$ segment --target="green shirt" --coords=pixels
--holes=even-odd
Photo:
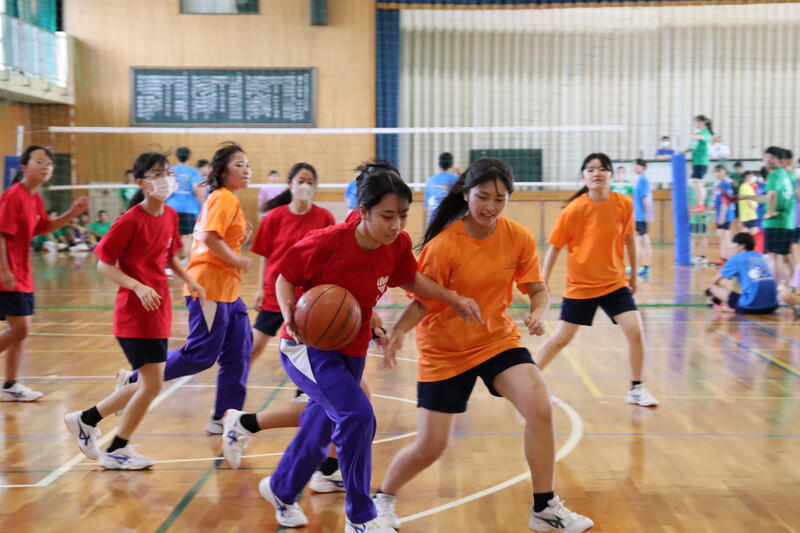
[[[632,197],[634,189],[630,181],[625,180],[623,181],[612,181],[610,185],[610,190],[627,196]]]
[[[87,227],[88,230],[102,237],[108,232],[112,224],[109,222],[102,223],[102,222],[95,221],[90,223]]]
[[[134,186],[130,186],[120,189],[119,188],[119,193],[124,203],[124,208],[127,209],[129,205],[131,200],[137,191],[138,187]]]
[[[766,187],[767,191],[776,191],[777,196],[776,207],[777,215],[770,218],[765,218],[763,224],[765,228],[794,229],[795,225],[795,210],[796,204],[794,179],[790,173],[781,167],[770,172],[767,178]]]
[[[707,129],[704,129],[697,134],[703,137],[701,140],[692,140],[690,147],[692,151],[692,165],[702,165],[709,166],[709,148],[712,138],[711,132]]]

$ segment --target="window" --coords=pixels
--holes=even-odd
[[[181,9],[181,13],[186,14],[257,14],[259,11],[259,0],[180,0]]]

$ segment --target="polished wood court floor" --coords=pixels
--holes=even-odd
[[[718,314],[702,306],[701,289],[714,269],[671,266],[672,248],[658,247],[652,280],[642,285],[638,294],[647,330],[647,384],[662,403],[656,410],[630,406],[624,400],[629,381],[624,338],[602,313],[547,370],[546,378],[554,395],[557,437],[562,457],[557,468],[558,491],[569,507],[595,519],[597,532],[800,532],[800,421],[798,395],[800,371],[800,323],[787,307],[770,317],[739,317]],[[272,508],[258,496],[257,481],[271,472],[294,430],[265,431],[252,440],[241,469],[232,470],[219,460],[220,438],[205,435],[204,428],[213,401],[215,368],[192,378],[168,383],[133,440],[144,454],[159,461],[150,472],[105,472],[82,456],[62,425],[63,414],[90,406],[113,389],[113,375],[127,364],[111,332],[114,287],[97,274],[91,256],[66,256],[35,258],[38,309],[23,371],[24,381],[47,395],[34,404],[0,403],[0,531],[101,532],[278,531]],[[523,457],[521,428],[509,403],[491,397],[479,383],[466,413],[459,417],[445,457],[403,489],[397,511],[405,519],[401,532],[526,532],[531,488]],[[373,486],[377,486],[393,454],[408,442],[415,427],[415,350],[410,339],[398,369],[384,370],[378,357],[370,360],[367,372],[379,424],[374,453]],[[273,343],[251,371],[246,409],[263,409],[289,401],[294,392],[279,366]],[[303,494],[301,503],[310,518],[309,533],[343,531],[343,496]],[[179,347],[186,332],[186,314],[177,297],[171,347]],[[389,323],[397,317],[404,296],[394,292],[381,303],[381,316]],[[253,272],[246,277],[243,293],[249,300],[257,285]],[[119,420],[112,416],[100,424],[107,438]],[[558,303],[563,279],[563,259],[553,290]],[[527,343],[533,350],[543,341],[529,338]],[[558,310],[551,311],[549,326],[554,326]]]

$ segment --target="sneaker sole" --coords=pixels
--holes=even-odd
[[[68,417],[69,413],[64,416],[64,422],[66,427],[70,433],[73,438],[77,438],[77,434],[79,433],[80,429],[78,425],[77,418],[74,423],[74,427]],[[87,452],[84,448],[79,445],[80,450],[88,459],[97,460],[100,456],[98,449],[98,454],[94,457]]]
[[[226,427],[226,421],[228,418],[228,414],[231,410],[230,409],[225,412],[222,419],[223,425],[223,430],[221,434],[222,442],[222,452],[224,457],[232,469],[238,469],[240,465],[241,461],[241,457],[239,457],[239,461],[234,463],[231,458],[231,457],[227,451],[229,446],[226,446],[226,440],[224,436],[227,432]]]
[[[9,397],[8,395],[4,394],[0,397],[0,402],[22,402],[26,403],[33,402],[37,401],[43,397],[43,394],[40,393],[39,396],[32,398],[24,399],[26,398],[18,398],[13,396]]]
[[[150,470],[153,465],[149,465],[141,467],[136,468],[132,468],[128,467],[128,468],[116,466],[109,466],[100,464],[101,468],[105,470],[118,470],[133,471]]]
[[[260,481],[258,487],[260,495],[269,503],[275,508],[275,514],[276,520],[282,527],[291,528],[297,528],[306,526],[309,523],[307,517],[304,522],[294,524],[284,523],[279,520],[279,512],[277,508],[276,499],[275,495],[273,493],[269,484],[270,477],[266,477]]]
[[[343,486],[339,486],[333,483],[330,484],[330,485],[323,487],[322,486],[309,484],[309,487],[313,492],[321,494],[331,493],[338,492],[344,492],[347,490]]]

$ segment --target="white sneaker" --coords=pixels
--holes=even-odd
[[[548,507],[539,513],[534,512],[532,507],[530,512],[529,523],[530,529],[541,532],[553,531],[557,531],[565,533],[579,533],[588,529],[594,525],[593,521],[587,517],[575,513],[567,509],[562,501],[556,496],[548,502]]]
[[[295,395],[295,396],[292,400],[293,402],[300,403],[309,403],[310,399],[308,395],[302,391],[298,389],[297,388]]]
[[[78,445],[83,454],[89,458],[95,460],[100,456],[100,452],[97,446],[96,441],[101,435],[99,428],[93,427],[82,422],[80,418],[83,411],[76,411],[64,415],[64,422],[68,430],[77,440]]]
[[[641,384],[636,385],[628,392],[626,400],[628,404],[635,404],[640,406],[649,407],[657,406],[660,402],[655,398],[654,398],[647,388]]]
[[[223,434],[223,419],[217,420],[213,418],[213,409],[210,414],[206,425],[205,430],[208,434],[215,435],[219,435]]]
[[[381,518],[376,518],[366,523],[357,524],[351,523],[349,519],[346,519],[345,529],[345,533],[396,533],[396,529],[388,526],[385,523]]]
[[[105,452],[100,456],[99,465],[105,469],[120,470],[141,470],[149,468],[154,464],[153,460],[143,456],[138,452],[135,445],[129,444],[123,448],[118,449],[112,452]]]
[[[395,506],[397,497],[396,496],[383,493],[376,493],[373,497],[373,501],[376,507],[379,518],[388,526],[394,528],[400,528],[400,520],[396,512]]]
[[[130,383],[130,378],[133,372],[123,369],[119,369],[116,376],[115,381],[115,385],[114,390],[116,391],[126,385]],[[124,408],[116,412],[116,416],[123,416]]]
[[[69,247],[69,251],[74,252],[78,252],[89,251],[91,250],[89,246],[84,243],[80,243]]]
[[[320,470],[315,471],[310,481],[309,486],[311,490],[317,493],[321,493],[344,492],[345,490],[343,483],[341,472],[338,469],[329,476],[324,475]]]
[[[0,394],[0,401],[7,402],[29,402],[39,400],[43,395],[43,393],[31,389],[17,382],[10,388],[3,388]]]
[[[240,465],[241,457],[244,450],[247,446],[250,438],[253,434],[242,426],[240,422],[241,417],[245,412],[233,409],[228,409],[222,420],[223,424],[222,437],[222,449],[223,455],[229,464],[233,469],[237,469]]]
[[[273,494],[270,485],[270,477],[265,477],[259,483],[259,492],[263,498],[275,507],[275,516],[278,523],[284,527],[301,527],[308,524],[308,520],[298,503],[288,504],[283,502]]]

